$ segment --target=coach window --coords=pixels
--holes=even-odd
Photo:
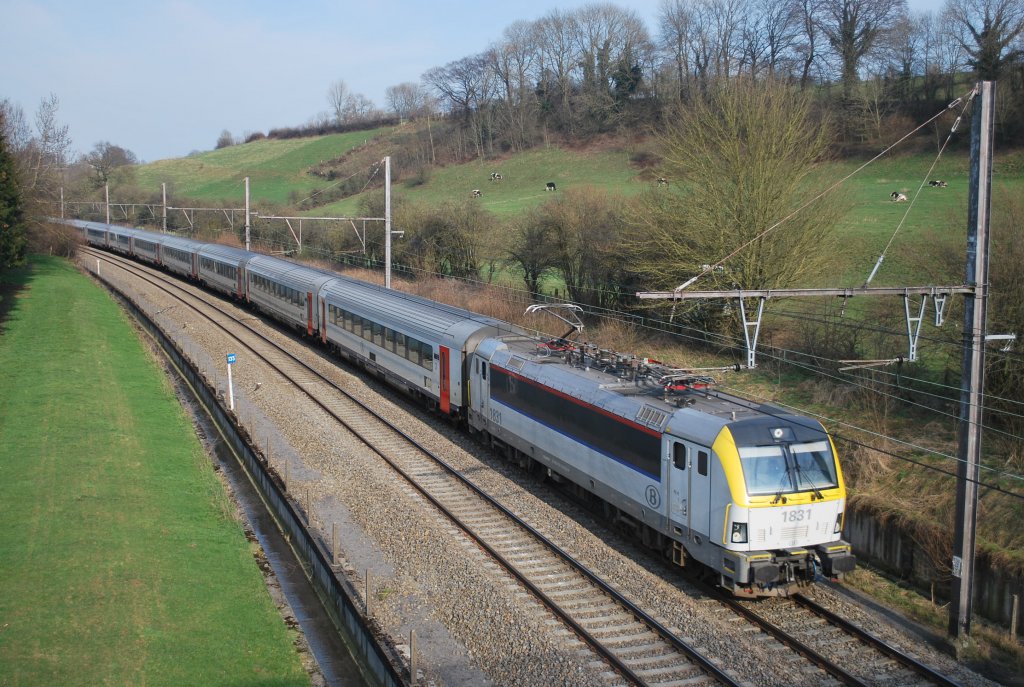
[[[385,336],[385,342],[384,347],[389,351],[393,352],[395,348],[394,344],[395,334],[393,330],[389,328],[385,328],[384,332]]]
[[[373,343],[381,347],[384,345],[383,330],[384,329],[382,325],[378,323],[373,323]]]
[[[395,332],[395,352],[398,356],[405,357],[407,356],[406,336],[399,332]]]
[[[372,341],[373,326],[373,322],[365,318],[361,318],[362,326],[362,338],[368,341]]]
[[[707,476],[708,472],[708,453],[705,451],[698,451],[698,473],[702,476]]]
[[[422,366],[428,370],[433,370],[433,347],[425,343],[421,343],[422,351]]]
[[[672,458],[674,467],[680,470],[686,470],[686,448],[683,443],[675,442],[673,444],[673,454]]]

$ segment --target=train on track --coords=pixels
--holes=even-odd
[[[843,475],[831,437],[817,420],[715,391],[709,377],[559,339],[542,340],[507,322],[275,257],[172,235],[79,220],[69,220],[88,244],[145,262],[208,287],[292,328],[468,428],[496,450],[525,467],[540,470],[586,499],[597,499],[606,516],[639,541],[683,566],[701,566],[722,587],[742,597],[773,596],[813,581],[817,573],[836,579],[856,567],[850,545],[841,538],[846,500]]]

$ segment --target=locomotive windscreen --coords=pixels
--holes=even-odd
[[[758,446],[738,447],[748,495],[784,494],[805,491],[814,491],[838,486],[835,459],[827,440],[809,442]]]

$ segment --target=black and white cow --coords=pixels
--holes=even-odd
[[[482,197],[482,193],[480,189],[475,189],[471,191],[471,196],[474,197]]]
[[[657,185],[660,186],[667,186],[669,182],[668,181],[665,177],[658,177],[657,181]]]
[[[906,195],[898,191],[893,191],[890,195],[890,197],[893,202],[906,202],[908,199]]]
[[[490,175],[490,180],[493,181],[498,181],[502,180],[502,176],[500,173],[496,172],[492,172]]]
[[[947,187],[947,183],[943,180],[932,180],[928,182],[930,187],[934,187],[943,188]]]
[[[548,191],[555,191],[557,190],[555,182],[548,182],[547,181],[545,190]]]

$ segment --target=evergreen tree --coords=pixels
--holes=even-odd
[[[6,134],[6,129],[0,112],[0,269],[5,269],[21,263],[25,257],[26,248],[25,225],[20,188],[18,184],[14,159],[9,149]]]

